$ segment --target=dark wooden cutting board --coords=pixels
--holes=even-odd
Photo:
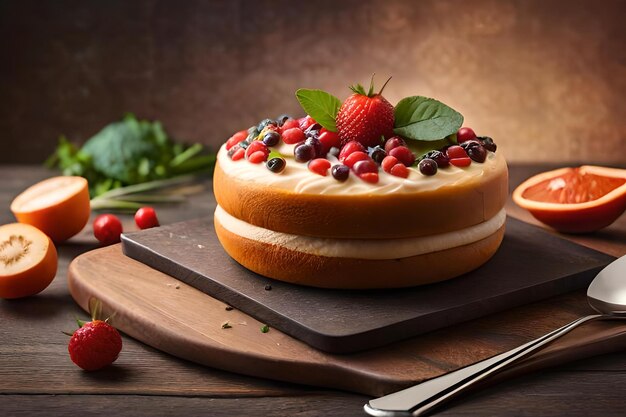
[[[507,218],[507,230],[501,248],[489,262],[477,270],[458,278],[441,283],[408,289],[357,291],[318,289],[279,282],[256,274],[242,267],[225,253],[215,235],[211,217],[123,235],[123,251],[128,256],[180,280],[316,348],[333,353],[345,353],[368,349],[535,301],[555,296],[587,286],[600,269],[615,258],[575,244],[555,236],[541,229],[511,218]],[[271,290],[264,289],[269,283]]]

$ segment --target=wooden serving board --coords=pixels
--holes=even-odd
[[[369,349],[514,307],[586,287],[598,271],[615,258],[560,238],[542,229],[511,218],[507,219],[505,238],[496,255],[484,266],[459,278],[436,284],[405,289],[358,291],[319,289],[276,281],[256,274],[239,265],[226,254],[215,235],[212,218],[204,218],[123,235],[122,246],[126,255],[189,284],[318,349],[334,353],[347,353]],[[265,290],[269,283],[271,290]]]
[[[76,258],[69,267],[69,286],[71,294],[79,305],[87,311],[90,299],[95,297],[103,302],[103,314],[110,315],[116,313],[111,322],[126,334],[156,348],[176,356],[213,367],[244,374],[286,381],[341,389],[378,396],[445,373],[508,350],[591,312],[581,291],[564,295],[541,302],[517,308],[372,350],[348,355],[340,355],[321,352],[273,328],[267,334],[260,331],[262,323],[238,310],[226,311],[225,304],[180,281],[123,255],[119,244],[86,253]],[[614,321],[587,323],[500,377],[562,362],[626,348],[626,324]],[[224,322],[231,324],[233,328],[221,329]]]

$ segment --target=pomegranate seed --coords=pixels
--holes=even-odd
[[[335,132],[328,131],[324,129],[322,129],[319,136],[319,140],[322,145],[322,151],[324,155],[333,147],[340,147],[340,140],[338,134]]]
[[[386,156],[383,160],[381,164],[382,169],[386,172],[388,173],[390,172],[392,167],[394,167],[399,162],[397,158],[393,156]]]
[[[292,128],[299,128],[299,124],[297,120],[293,119],[289,119],[284,122],[284,124],[279,128],[280,133],[284,133],[283,132]]]
[[[458,130],[457,135],[457,142],[460,143],[470,140],[475,140],[477,136],[476,135],[472,128],[467,127],[463,127]]]
[[[468,157],[462,157],[460,158],[451,158],[450,160],[450,164],[451,164],[458,167],[466,167],[470,165],[472,160]]]
[[[404,164],[400,163],[397,164],[391,168],[390,173],[390,174],[398,177],[407,178],[409,174],[409,170],[408,169]]]
[[[306,138],[304,132],[300,128],[296,127],[295,128],[291,128],[283,131],[282,136],[283,141],[287,144],[295,144],[304,141]]]
[[[245,149],[243,148],[239,148],[232,156],[232,160],[235,161],[239,160],[244,158],[245,154]]]
[[[358,161],[352,166],[352,170],[358,175],[360,176],[365,173],[378,173],[378,167],[376,163],[369,159],[367,160],[362,160]]]
[[[447,156],[451,159],[456,158],[464,158],[468,157],[467,153],[466,152],[462,147],[455,145],[449,147],[446,152]]]
[[[243,130],[236,133],[227,140],[226,145],[226,150],[229,150],[234,146],[246,139],[247,135],[248,134],[246,130]]]
[[[268,156],[269,155],[262,151],[257,151],[252,153],[252,154],[247,157],[248,161],[255,164],[258,164],[266,161],[266,160]]]
[[[389,155],[389,151],[400,146],[405,146],[406,148],[406,143],[402,138],[395,136],[386,141],[384,147],[384,149]]]
[[[322,176],[326,176],[331,166],[331,162],[326,159],[322,158],[312,159],[308,164],[308,168],[309,170]]]
[[[300,128],[304,131],[305,130],[317,122],[310,116],[308,115],[298,120]]]
[[[370,172],[369,172],[359,175],[359,176],[362,180],[367,182],[370,183],[374,183],[372,184],[378,183],[379,179],[378,173]]]
[[[394,148],[389,151],[389,155],[390,155],[398,159],[402,163],[406,166],[412,166],[415,161],[415,156],[408,147],[404,146],[400,146],[395,148]]]
[[[360,151],[356,151],[347,156],[343,162],[346,165],[351,168],[353,167],[355,163],[361,161],[370,159],[370,157],[364,152]]]
[[[339,160],[342,161],[348,156],[352,153],[357,151],[364,152],[366,151],[362,144],[356,141],[351,141],[347,143],[346,143],[341,150],[339,156]]]
[[[267,146],[261,141],[254,141],[246,148],[246,152],[245,154],[248,159],[252,154],[257,152],[260,151],[266,154],[269,154],[269,150]]]

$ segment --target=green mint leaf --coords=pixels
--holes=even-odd
[[[411,96],[403,99],[396,105],[394,115],[395,119],[394,130],[395,133],[405,138],[424,141],[431,141],[440,140],[458,131],[463,122],[463,116],[452,108],[434,99],[421,96]]]
[[[300,89],[296,91],[296,96],[301,106],[307,114],[313,118],[318,123],[325,128],[330,131],[336,132],[336,124],[335,120],[341,104],[340,100],[334,96],[321,90],[307,89]]]

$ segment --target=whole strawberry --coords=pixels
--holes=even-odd
[[[68,346],[68,350],[72,361],[81,368],[88,371],[94,371],[106,367],[116,360],[122,348],[122,340],[120,335],[117,330],[106,322],[101,320],[95,320],[85,323],[81,322],[82,326],[73,333]]]
[[[382,136],[389,137],[393,136],[394,118],[394,107],[381,95],[383,90],[390,79],[384,84],[379,93],[374,94],[373,89],[373,76],[368,92],[366,93],[363,86],[358,84],[349,88],[355,93],[347,98],[341,106],[337,115],[336,121],[337,131],[341,140],[342,146],[351,141],[355,141],[359,142],[366,147],[374,147],[380,144]]]

